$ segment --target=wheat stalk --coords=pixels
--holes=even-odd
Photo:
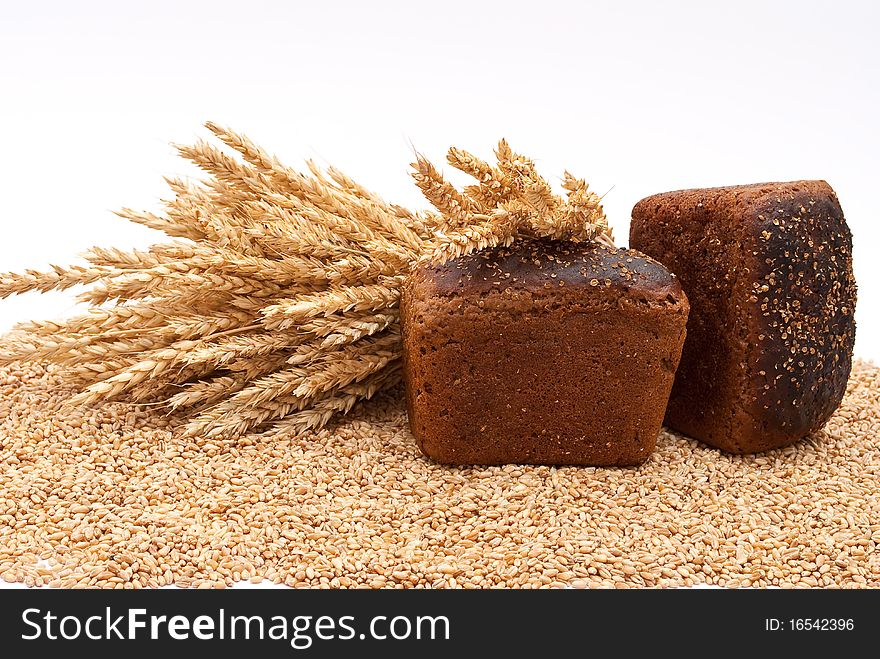
[[[87,286],[78,298],[91,308],[70,320],[20,323],[3,344],[0,361],[55,361],[81,390],[68,403],[88,405],[111,399],[158,403],[191,416],[185,430],[189,435],[233,436],[259,429],[271,437],[321,427],[337,414],[344,414],[358,402],[395,385],[400,380],[399,288],[408,271],[421,261],[440,262],[530,236],[614,244],[600,201],[583,180],[564,173],[561,196],[538,173],[533,161],[513,151],[504,139],[497,145],[495,165],[454,147],[447,153],[448,164],[475,179],[475,184],[456,189],[428,159],[417,154],[412,176],[433,210],[415,211],[389,203],[337,169],[307,162],[307,172],[292,169],[245,137],[211,122],[205,125],[221,144],[202,142],[176,148],[207,175],[202,182],[166,178],[173,197],[163,202],[165,215],[122,209],[118,216],[164,233],[174,240],[137,251],[95,246],[83,255],[87,264],[0,275],[0,296]]]

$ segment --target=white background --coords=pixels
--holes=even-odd
[[[92,244],[130,246],[154,243],[159,235],[117,219],[110,211],[123,206],[155,210],[166,191],[161,175],[192,173],[167,144],[206,135],[200,124],[207,118],[243,131],[293,165],[310,156],[335,164],[394,202],[415,206],[423,204],[406,171],[415,147],[440,164],[450,143],[487,156],[500,136],[536,159],[544,172],[558,177],[565,167],[588,180],[601,195],[619,241],[625,244],[631,206],[646,195],[671,189],[822,177],[836,189],[855,237],[855,267],[859,286],[857,356],[880,358],[880,262],[877,218],[880,97],[880,3],[872,2],[505,2],[192,2],[1,2],[0,7],[0,218],[0,271],[65,263]],[[70,313],[72,294],[55,294],[0,301],[0,332],[20,320]]]
[[[475,2],[148,2],[2,2],[0,10],[0,118],[3,130],[0,164],[0,271],[65,263],[92,244],[147,245],[160,237],[116,218],[110,211],[123,206],[154,210],[166,191],[161,175],[192,173],[167,144],[206,135],[201,122],[210,119],[241,130],[293,165],[310,156],[335,164],[395,202],[416,206],[423,204],[406,171],[415,147],[440,164],[450,143],[487,155],[500,136],[536,159],[544,172],[555,177],[568,167],[601,194],[620,243],[626,242],[631,206],[642,197],[669,189],[822,177],[835,187],[855,236],[856,273],[859,285],[857,356],[880,357],[880,263],[877,220],[880,141],[880,49],[876,32],[880,17],[877,2]],[[0,301],[0,331],[25,318],[69,313],[72,295],[58,294]]]

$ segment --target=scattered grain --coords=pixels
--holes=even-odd
[[[73,391],[55,366],[16,363],[0,369],[0,576],[7,581],[55,587],[153,587],[169,584],[197,588],[225,587],[243,580],[312,587],[663,587],[689,585],[816,587],[880,587],[880,445],[880,368],[857,362],[845,400],[823,431],[794,446],[757,456],[731,456],[664,431],[653,457],[639,469],[550,468],[513,465],[483,468],[446,468],[422,458],[407,429],[405,411],[397,391],[381,395],[340,423],[297,439],[249,435],[232,440],[188,438],[172,431],[184,420],[155,410],[116,403],[60,414],[59,407]]]

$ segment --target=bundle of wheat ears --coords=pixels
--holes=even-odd
[[[90,306],[87,312],[64,321],[20,323],[3,344],[0,362],[45,361],[58,364],[81,391],[69,403],[87,405],[109,400],[161,404],[189,415],[184,432],[191,436],[235,436],[250,432],[293,434],[325,425],[335,414],[348,412],[355,403],[399,382],[401,349],[397,305],[402,278],[420,261],[439,262],[527,236],[614,244],[600,201],[583,180],[564,173],[562,197],[537,173],[533,161],[512,151],[505,141],[498,143],[495,166],[454,147],[447,155],[448,163],[477,181],[459,191],[424,157],[415,158],[413,178],[435,210],[416,212],[388,203],[334,168],[321,169],[309,161],[307,173],[291,169],[241,135],[208,122],[207,127],[228,149],[201,142],[176,149],[206,173],[204,181],[166,180],[174,194],[162,215],[123,209],[120,217],[163,232],[174,239],[141,251],[94,247],[84,255],[87,265],[0,275],[0,296],[90,285],[78,298]]]

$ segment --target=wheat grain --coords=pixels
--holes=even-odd
[[[271,329],[287,329],[316,316],[328,316],[342,312],[377,311],[395,306],[399,299],[399,286],[401,277],[392,278],[385,284],[371,284],[360,286],[343,286],[321,293],[307,294],[266,307],[263,312],[266,326]]]
[[[856,361],[845,398],[824,429],[790,447],[752,456],[729,455],[670,432],[662,432],[654,456],[638,469],[517,466],[447,468],[424,459],[413,441],[400,395],[380,395],[400,376],[394,365],[311,403],[312,408],[290,412],[265,432],[231,438],[177,435],[173,430],[187,419],[159,407],[133,407],[120,402],[59,414],[59,408],[75,390],[57,366],[17,363],[0,370],[0,579],[34,586],[112,588],[231,586],[247,580],[323,588],[487,588],[744,586],[880,588],[880,445],[880,368]],[[350,409],[347,423],[317,428]],[[228,376],[217,385],[238,386]],[[375,393],[372,403],[357,403]]]
[[[245,137],[211,122],[206,125],[222,147],[202,141],[176,149],[207,175],[202,182],[165,178],[174,197],[163,201],[164,215],[123,209],[119,216],[165,233],[175,240],[138,251],[96,247],[84,253],[88,265],[0,275],[0,296],[86,285],[78,299],[92,308],[64,322],[22,322],[0,352],[0,364],[22,359],[55,362],[81,390],[70,403],[91,404],[117,398],[125,402],[164,401],[172,409],[191,409],[199,414],[188,427],[213,434],[241,433],[272,419],[289,429],[317,427],[399,378],[398,298],[401,281],[419,260],[444,261],[476,250],[536,235],[561,239],[611,241],[598,197],[567,172],[562,185],[568,197],[556,196],[529,159],[515,153],[505,141],[498,143],[496,167],[460,149],[449,149],[448,163],[477,180],[459,191],[423,156],[417,155],[412,176],[435,211],[414,211],[389,203],[338,170],[306,162],[306,173],[290,168]]]

